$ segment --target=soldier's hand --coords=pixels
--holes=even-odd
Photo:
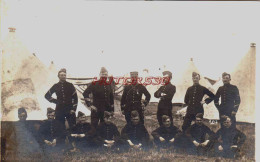
[[[223,151],[223,148],[220,144],[218,148],[219,151]]]
[[[163,142],[166,140],[162,137],[159,137],[160,141]]]
[[[200,101],[201,105],[205,104],[205,101],[201,101],[201,103]]]
[[[50,141],[46,140],[43,141],[48,145],[52,144],[51,143]]]
[[[172,143],[173,143],[175,139],[173,138],[170,140],[168,140]]]
[[[193,143],[197,148],[200,144],[199,142],[198,144],[198,142],[194,140]]]
[[[204,147],[208,145],[209,141],[209,140],[204,141],[206,142],[200,143],[202,144],[200,145]]]
[[[85,134],[79,134],[78,136],[82,138],[85,137]]]
[[[165,93],[161,93],[161,97],[165,96],[166,94]]]
[[[229,148],[237,148],[238,146],[237,145],[233,145]]]
[[[91,110],[96,111],[97,111],[97,108],[96,107],[92,105],[91,107],[90,105]]]
[[[76,112],[74,110],[70,110],[70,114],[72,114]]]
[[[231,115],[235,116],[236,114],[236,112],[234,111],[232,111]]]

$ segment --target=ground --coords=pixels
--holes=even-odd
[[[49,162],[51,158],[55,161],[114,161],[187,161],[191,162],[196,161],[235,161],[230,159],[221,159],[214,157],[205,157],[192,155],[188,155],[182,152],[181,153],[171,152],[167,152],[167,150],[162,150],[159,152],[154,148],[146,152],[144,151],[131,151],[123,153],[118,153],[106,151],[107,152],[94,152],[80,153],[61,156],[55,154],[54,156],[50,156],[48,160]],[[237,128],[247,135],[247,139],[246,139],[245,143],[241,149],[241,153],[242,157],[236,161],[255,161],[255,125],[246,123],[238,123]],[[156,105],[150,104],[145,112],[145,125],[149,133],[149,134],[158,127],[156,116]],[[124,116],[120,113],[116,113],[115,116],[116,118],[114,122],[118,127],[120,132],[125,124]],[[21,160],[25,161],[46,161],[46,159],[34,155],[29,158],[23,159]],[[182,122],[182,118],[175,116],[174,121],[174,125],[181,128]],[[206,120],[205,122],[211,129],[215,131],[219,128],[219,124],[210,124]],[[175,112],[180,108],[177,107],[172,110]]]

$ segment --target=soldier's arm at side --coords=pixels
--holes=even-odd
[[[110,97],[110,107],[112,112],[114,112],[114,92],[112,86],[110,86],[111,90]]]
[[[86,103],[88,107],[92,106],[92,104],[90,98],[90,94],[92,93],[93,85],[94,84],[90,84],[83,93],[84,98]]]
[[[185,104],[188,104],[189,102],[189,88],[188,88],[185,95],[184,100]]]
[[[49,102],[57,104],[57,99],[53,98],[52,99],[52,94],[56,92],[56,85],[57,84],[53,85],[50,89],[45,95],[45,97]]]
[[[219,108],[219,104],[220,92],[220,88],[218,88],[217,92],[214,99],[214,103],[217,108]]]
[[[145,96],[145,101],[144,105],[147,106],[151,98],[151,96],[149,92],[148,91],[145,86],[141,86],[143,87],[143,92]]]
[[[239,140],[237,144],[239,148],[240,146],[241,148],[242,144],[244,144],[244,143],[246,139],[246,135],[242,132],[238,130],[237,129]]]
[[[152,131],[151,135],[152,135],[154,139],[159,139],[159,137],[161,137],[159,133],[159,128],[155,129],[154,131]]]
[[[72,102],[73,106],[73,110],[76,111],[78,103],[78,99],[77,92],[73,84],[72,85],[72,89],[73,93],[72,96],[72,100],[73,104]]]
[[[235,100],[234,107],[234,111],[237,112],[241,101],[240,98],[240,96],[238,88],[235,86],[234,90],[235,92]]]
[[[211,91],[206,88],[204,88],[204,94],[208,95],[210,97],[205,99],[205,103],[208,104],[214,100],[215,96]]]
[[[121,111],[124,111],[125,106],[126,102],[126,98],[128,90],[128,88],[129,87],[125,86],[123,92],[121,100]]]

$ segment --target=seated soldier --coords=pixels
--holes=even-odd
[[[26,108],[19,108],[18,111],[18,115],[19,121],[15,123],[14,131],[14,135],[16,139],[15,143],[16,147],[16,152],[18,156],[18,158],[21,158],[21,156],[31,156],[31,154],[37,154],[35,153],[41,154],[42,152],[42,151],[38,142],[35,137],[36,137],[35,130],[34,132],[33,128],[26,119],[27,119],[27,111],[24,109]]]
[[[168,148],[176,145],[176,139],[180,134],[181,131],[171,123],[171,120],[169,116],[165,115],[163,115],[162,118],[162,124],[164,124],[152,132],[152,136],[154,137],[154,141],[157,147],[160,148]]]
[[[126,126],[122,129],[121,134],[122,139],[125,143],[126,148],[138,149],[141,150],[142,148],[146,149],[149,145],[149,136],[148,132],[145,127],[140,121],[139,113],[135,110],[131,112],[131,122],[125,125]]]
[[[202,113],[198,113],[197,115],[196,113],[196,118],[195,123],[188,128],[185,133],[192,143],[190,149],[191,153],[195,153],[198,155],[208,155],[208,154],[211,148],[212,150],[212,145],[214,140],[215,134],[212,130],[203,123],[203,115]],[[206,135],[210,136],[208,137],[210,138],[206,139]]]
[[[112,120],[113,114],[107,111],[105,111],[104,114],[104,122],[99,124],[99,126],[97,128],[97,134],[100,145],[106,148],[119,148],[120,138],[120,134],[116,125],[112,123]]]
[[[55,110],[51,108],[47,108],[47,117],[48,119],[44,121],[44,123],[40,126],[39,133],[40,134],[42,143],[45,153],[55,153],[59,152],[64,151],[64,146],[65,142],[66,134],[65,126],[61,123],[53,118],[55,118]]]
[[[218,140],[217,148],[219,156],[230,158],[238,157],[239,156],[239,152],[242,145],[245,141],[246,137],[245,134],[240,131],[236,128],[235,127],[231,127],[232,123],[230,117],[226,116],[224,116],[222,120],[223,122],[223,127],[218,130],[216,134],[216,136]]]
[[[86,115],[80,111],[78,113],[78,123],[72,128],[70,136],[70,140],[72,141],[73,150],[70,151],[73,152],[74,152],[78,150],[83,151],[85,151],[96,146],[94,137],[95,131],[89,122],[88,124],[87,122]]]

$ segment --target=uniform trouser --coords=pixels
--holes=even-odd
[[[214,149],[218,151],[216,152],[217,156],[228,158],[233,158],[237,155],[239,154],[240,148],[231,148],[230,149],[231,145],[225,145],[223,146],[222,144],[223,149],[222,151],[218,150],[218,147],[217,147]],[[217,144],[216,146],[218,146]]]
[[[196,114],[186,113],[185,118],[184,116],[184,121],[182,127],[182,131],[185,132],[187,128],[189,128],[191,124],[192,121],[196,119]]]
[[[92,110],[91,113],[91,124],[94,128],[98,128],[97,127],[100,120],[100,123],[104,122],[104,111],[96,111]]]
[[[171,109],[169,110],[164,111],[162,110],[158,110],[157,113],[157,119],[160,126],[164,125],[163,124],[162,120],[162,116],[165,115],[169,116],[171,121],[171,124],[173,124],[172,110]]]
[[[65,117],[67,120],[70,128],[74,127],[76,124],[76,114],[74,113],[70,113],[70,111],[72,107],[73,106],[68,105],[70,106],[66,105],[57,105],[55,112],[55,119],[65,125]]]
[[[230,118],[232,122],[232,127],[236,127],[236,117],[234,114],[233,116],[231,112],[219,112],[219,115],[221,127],[223,126],[223,120],[221,116],[225,115],[229,117],[230,117]]]
[[[125,117],[127,124],[131,123],[131,111],[125,111]],[[140,121],[143,125],[144,123],[144,115],[142,110],[135,110],[139,113]]]

